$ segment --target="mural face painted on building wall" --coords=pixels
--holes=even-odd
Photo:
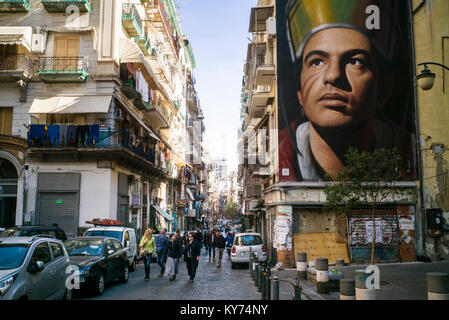
[[[413,130],[413,102],[411,53],[408,35],[409,29],[407,11],[406,2],[398,0],[384,1],[378,0],[279,0],[277,6],[278,50],[279,136],[279,173],[281,181],[323,180],[326,175],[336,175],[344,166],[344,157],[350,146],[365,151],[373,151],[378,148],[397,149],[409,170],[414,173],[415,165]]]

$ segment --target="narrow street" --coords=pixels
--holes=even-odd
[[[166,278],[157,278],[161,267],[156,263],[152,263],[151,267],[150,282],[144,282],[144,271],[143,264],[139,264],[136,271],[131,273],[128,283],[124,284],[113,282],[106,286],[105,292],[99,297],[86,293],[76,297],[75,299],[91,300],[260,300],[260,294],[250,280],[247,267],[243,265],[239,268],[235,269],[231,269],[231,264],[226,252],[224,253],[222,267],[216,269],[216,264],[212,262],[208,262],[208,257],[205,253],[205,249],[203,247],[202,254],[194,283],[189,282],[185,262],[180,262],[179,269],[179,273],[176,280],[171,282]]]

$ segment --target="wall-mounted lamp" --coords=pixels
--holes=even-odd
[[[433,88],[434,83],[436,75],[429,70],[431,69],[428,69],[427,65],[434,65],[439,66],[449,71],[449,68],[446,66],[438,63],[430,62],[426,62],[418,64],[418,66],[424,65],[424,71],[423,69],[419,75],[417,75],[418,86],[419,85],[421,89],[425,90],[429,90]]]

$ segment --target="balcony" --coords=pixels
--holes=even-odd
[[[249,119],[255,119],[262,118],[265,112],[271,89],[270,86],[259,86],[251,92],[249,99],[249,104],[248,108],[249,112]]]
[[[195,110],[197,108],[198,104],[198,99],[196,94],[193,89],[189,88],[187,91],[186,99],[187,101],[187,105],[193,110]]]
[[[142,96],[136,89],[134,82],[134,80],[127,80],[123,82],[121,89],[125,96],[130,99],[133,100],[133,104],[141,111],[146,110],[150,108],[150,103],[148,102],[143,102],[142,97]]]
[[[167,111],[163,104],[162,104],[159,99],[158,103],[154,103],[150,105],[148,109],[146,109],[145,116],[154,126],[160,129],[164,129],[169,128],[169,116]]]
[[[32,8],[30,4],[27,0],[0,0],[0,13],[28,13]]]
[[[138,36],[133,39],[134,41],[138,46],[144,55],[147,56],[151,55],[152,50],[150,44],[147,39],[143,36]]]
[[[42,57],[39,63],[39,67],[38,74],[43,82],[50,83],[80,83],[85,82],[87,76],[87,72],[88,64],[87,58],[83,57]]]
[[[30,156],[34,156],[52,159],[59,159],[64,156],[70,155],[75,158],[96,159],[108,160],[109,159],[126,159],[142,165],[142,160],[150,163],[153,168],[155,165],[156,152],[149,146],[143,142],[139,142],[127,129],[117,130],[102,126],[96,125],[79,126],[41,125],[30,125],[30,129],[28,133],[28,146]]]
[[[140,37],[143,36],[142,21],[138,12],[135,5],[129,4],[124,4],[122,8],[122,23],[130,38]]]
[[[31,80],[31,79],[34,74],[34,70],[33,66],[35,61],[30,56],[24,55],[13,55],[15,56],[10,56],[0,61],[0,82],[5,82],[16,81],[20,80],[27,81]]]
[[[42,3],[47,12],[52,13],[65,13],[68,7],[71,6],[76,6],[78,7],[80,12],[90,12],[92,9],[91,2],[88,0],[42,0]]]

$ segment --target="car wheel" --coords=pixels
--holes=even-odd
[[[123,283],[127,283],[129,279],[129,269],[127,265],[125,265],[125,268],[124,266],[123,271],[121,277],[119,279],[120,282]]]
[[[105,289],[105,276],[103,272],[101,273],[100,273],[95,283],[94,292],[95,294],[99,296],[102,295]]]
[[[132,272],[134,272],[136,269],[136,257],[134,257],[133,262],[129,267],[129,271]]]

